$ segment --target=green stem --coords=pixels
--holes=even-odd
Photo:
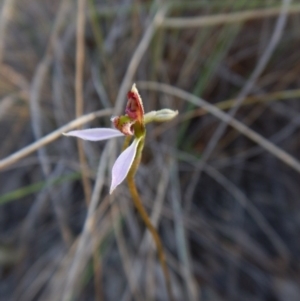
[[[127,176],[127,180],[130,192],[135,206],[146,226],[150,232],[156,245],[158,255],[165,279],[168,293],[170,300],[174,300],[172,293],[169,273],[167,268],[166,259],[162,243],[159,235],[157,231],[154,226],[153,226],[149,217],[141,201],[135,185],[134,177],[140,162],[141,156],[142,151],[144,146],[144,137],[142,137],[137,150],[137,154],[132,165],[130,170]]]

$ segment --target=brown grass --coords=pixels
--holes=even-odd
[[[294,301],[299,297],[299,224],[300,196],[299,131],[300,9],[298,1],[278,0],[258,1],[107,1],[93,0],[78,2],[67,0],[57,1],[5,0],[0,7],[0,185],[0,300],[24,301],[87,300],[167,300],[163,275],[149,236],[133,205],[126,183],[117,188],[112,198],[108,194],[112,164],[121,150],[122,139],[96,143],[84,142],[78,148],[75,139],[65,137],[60,133],[79,127],[111,127],[109,116],[123,113],[128,89],[135,81],[143,99],[146,111],[167,107],[179,111],[179,117],[169,124],[152,124],[147,126],[147,137],[141,165],[136,176],[137,188],[147,210],[157,228],[165,247],[175,300],[259,300]]]

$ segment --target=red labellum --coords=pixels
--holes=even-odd
[[[125,135],[130,135],[130,136],[134,135],[133,124],[136,122],[134,121],[130,121],[128,117],[129,116],[115,116],[117,117],[112,117],[111,120],[113,123],[116,129],[117,129],[122,133]]]
[[[144,112],[142,101],[142,100],[134,83],[132,87],[132,88],[128,93],[127,95],[128,99],[127,105],[125,111],[126,113],[131,119],[136,120],[142,123],[143,122]]]

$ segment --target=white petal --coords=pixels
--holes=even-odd
[[[112,180],[110,190],[110,195],[116,187],[125,179],[130,169],[135,157],[137,149],[138,144],[140,140],[141,139],[135,139],[131,145],[124,151],[121,154],[116,160],[112,169]]]
[[[91,141],[99,141],[109,139],[116,137],[124,136],[120,131],[115,129],[109,128],[93,128],[91,129],[77,130],[71,131],[67,133],[62,133],[66,136],[72,136]]]

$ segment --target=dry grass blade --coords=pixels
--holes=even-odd
[[[181,201],[180,188],[179,190],[180,183],[178,175],[178,165],[176,161],[172,159],[170,171],[172,183],[171,190],[172,205],[173,207],[175,224],[176,238],[177,246],[179,254],[179,258],[181,259],[184,278],[186,285],[186,289],[189,300],[194,301],[199,300],[199,289],[194,278],[192,273],[191,262],[191,258],[188,247],[187,248],[188,243],[185,229],[183,219],[183,213],[180,202]]]
[[[76,114],[76,118],[80,117],[83,113],[84,102],[83,99],[83,81],[84,71],[85,49],[84,43],[85,39],[85,0],[78,0],[77,18],[76,47],[76,69],[75,80]],[[91,186],[87,175],[84,169],[82,171],[82,180],[86,201],[88,205],[91,197]],[[82,140],[77,140],[77,145],[79,156],[80,165],[85,166],[86,164],[86,158],[84,153],[83,144]]]
[[[108,154],[109,146],[107,145],[100,159],[98,169],[96,182],[93,191],[91,200],[88,209],[87,216],[85,220],[84,227],[77,246],[74,257],[71,263],[66,281],[63,292],[62,299],[63,300],[67,301],[71,299],[75,293],[75,289],[81,274],[85,266],[88,259],[86,255],[87,251],[86,247],[88,242],[95,232],[94,231],[96,222],[96,218],[95,213],[101,192],[104,183],[105,163]],[[102,204],[104,207],[107,202],[102,202]]]
[[[200,27],[216,26],[224,24],[244,22],[264,18],[277,16],[281,14],[282,9],[280,7],[276,8],[269,8],[256,10],[236,12],[234,13],[219,14],[214,16],[205,16],[190,18],[166,18],[162,24],[163,27],[175,29],[176,28],[181,29],[185,28]],[[296,4],[287,8],[287,14],[300,14],[300,5]]]
[[[210,104],[206,101],[194,95],[177,88],[169,85],[152,82],[139,82],[140,89],[145,89],[159,91],[185,100],[193,104],[202,108],[221,120],[234,128],[242,134],[258,144],[277,158],[286,164],[299,173],[300,173],[300,162],[295,158],[269,141],[240,122],[229,115],[223,112],[216,107]]]
[[[121,215],[117,205],[113,204],[111,209],[112,221],[113,219],[114,230],[118,247],[122,260],[123,269],[124,269],[129,284],[130,290],[135,300],[139,301],[143,300],[143,296],[140,291],[138,286],[136,285],[138,277],[135,274],[131,273],[131,269],[132,263],[126,244],[123,233],[121,232],[120,225],[118,221],[119,216]]]
[[[85,115],[79,118],[72,121],[66,125],[41,138],[37,141],[22,149],[13,154],[10,155],[6,158],[0,160],[0,170],[4,169],[15,163],[36,151],[42,147],[54,141],[59,138],[61,138],[63,133],[67,132],[87,123],[92,121],[97,118],[100,117],[111,115],[112,111],[111,109],[105,109]]]
[[[283,0],[279,16],[276,23],[270,40],[266,48],[261,56],[258,61],[251,75],[239,93],[233,106],[228,113],[230,117],[234,116],[242,104],[246,96],[250,93],[259,77],[262,73],[270,59],[278,44],[282,35],[286,23],[287,17],[287,11],[290,5],[291,0]],[[215,148],[221,137],[225,131],[227,127],[227,123],[222,121],[214,133],[203,153],[202,158],[194,173],[195,174],[191,182],[187,191],[186,200],[187,206],[185,207],[189,210],[194,190],[199,179],[202,171],[203,165],[208,159]]]
[[[14,7],[16,0],[5,0],[2,5],[2,8],[0,18],[0,66],[2,65],[3,61],[4,54],[6,29],[10,18],[12,18]]]
[[[204,170],[219,183],[240,202],[241,205],[246,208],[250,212],[254,219],[261,228],[262,230],[274,245],[286,263],[289,261],[291,256],[290,252],[287,247],[283,241],[267,222],[263,216],[252,204],[250,200],[248,200],[246,196],[231,182],[223,175],[215,169],[208,165],[205,165]]]
[[[61,3],[61,7],[56,17],[54,24],[55,24],[48,43],[44,57],[37,67],[32,83],[30,90],[30,102],[29,102],[32,121],[31,122],[35,139],[39,139],[43,136],[42,124],[43,114],[40,103],[41,93],[46,76],[49,69],[52,58],[51,52],[52,48],[55,43],[58,36],[59,30],[61,29],[67,9],[66,5],[67,1],[66,0]],[[64,212],[63,208],[56,199],[53,191],[49,188],[49,193],[58,222],[62,236],[66,245],[69,246],[72,241],[72,236],[71,231],[67,224],[66,220],[64,217]],[[42,171],[45,178],[47,178],[50,174],[51,169],[48,161],[48,157],[45,147],[37,149]]]

